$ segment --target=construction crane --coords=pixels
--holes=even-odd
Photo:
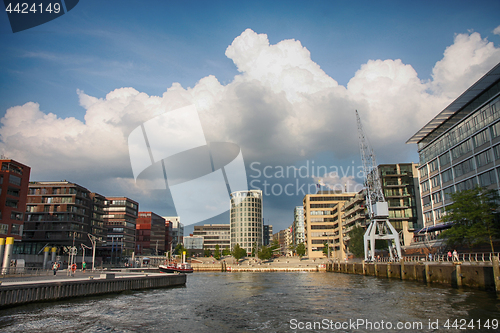
[[[366,205],[370,222],[364,236],[364,245],[365,261],[373,261],[375,258],[375,240],[387,240],[391,260],[394,260],[394,249],[397,257],[401,259],[401,248],[399,239],[399,235],[388,219],[389,213],[388,204],[385,200],[383,193],[375,156],[364,135],[358,111],[356,110],[358,133],[362,164],[365,177],[364,184],[366,191]]]

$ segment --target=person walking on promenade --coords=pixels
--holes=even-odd
[[[452,259],[452,255],[451,251],[448,251],[448,261],[451,261]]]
[[[84,274],[86,270],[86,262],[83,262],[82,265],[82,270]]]
[[[58,267],[58,263],[56,262],[54,262],[52,269],[53,267],[53,274],[55,277]]]
[[[453,261],[457,261],[459,260],[457,250],[456,252],[456,248],[453,252]]]
[[[430,252],[428,256],[429,257],[429,261],[432,261],[432,255]]]

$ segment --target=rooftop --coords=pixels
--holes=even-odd
[[[460,110],[476,98],[489,87],[500,79],[500,63],[499,63],[463,93],[435,117],[410,138],[406,143],[409,144],[418,143],[425,138],[448,120]],[[464,114],[462,118],[466,117],[469,114]]]

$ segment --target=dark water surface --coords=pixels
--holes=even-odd
[[[186,287],[128,292],[119,294],[21,306],[0,310],[0,332],[241,332],[416,332],[500,332],[500,302],[495,293],[489,292],[429,286],[420,283],[363,276],[331,273],[195,273],[188,276]],[[398,323],[406,328],[397,329]],[[447,319],[450,328],[445,327]],[[429,329],[429,320],[433,327]]]

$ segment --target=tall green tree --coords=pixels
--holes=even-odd
[[[237,243],[233,249],[232,254],[234,258],[238,260],[246,256],[246,250],[240,247],[241,246]]]
[[[326,241],[323,245],[323,254],[328,257],[329,247],[329,245]]]
[[[264,260],[270,259],[272,257],[272,253],[271,249],[267,246],[262,246],[260,250],[258,251],[258,255],[259,259]]]
[[[186,255],[187,254],[187,250],[184,248],[182,243],[178,243],[175,248],[174,250],[174,254],[176,255],[180,255],[182,256],[183,251],[186,251]]]
[[[305,254],[306,250],[305,245],[304,243],[301,243],[297,245],[295,250],[297,254],[301,259]]]
[[[220,248],[218,244],[216,244],[214,252],[214,258],[217,260],[219,260],[221,256],[220,252]]]
[[[500,222],[498,209],[499,207],[499,195],[497,190],[489,190],[484,188],[476,187],[476,188],[453,193],[451,196],[453,203],[445,208],[445,214],[442,219],[443,222],[452,222],[453,226],[449,229],[441,233],[441,237],[445,238],[448,246],[453,247],[460,245],[467,245],[471,247],[484,243],[489,243],[493,253],[494,251],[493,240],[500,236]]]
[[[364,255],[364,238],[363,238],[365,231],[361,226],[357,226],[350,230],[349,232],[349,237],[350,237],[348,245],[349,251],[350,252],[356,257],[363,257]]]
[[[227,256],[231,255],[231,250],[230,252],[229,248],[223,248],[222,253],[223,256]]]

